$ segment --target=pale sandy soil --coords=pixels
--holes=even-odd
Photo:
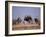
[[[25,23],[20,23],[16,25],[12,25],[12,30],[27,30],[36,29],[40,29],[40,25],[35,23],[32,24],[30,23],[23,24]]]

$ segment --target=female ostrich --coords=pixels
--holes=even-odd
[[[35,23],[40,25],[40,21],[36,18],[34,19],[35,21]]]

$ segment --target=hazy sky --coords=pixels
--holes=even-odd
[[[25,7],[13,6],[12,9],[12,18],[14,19],[18,17],[16,16],[18,16],[23,19],[26,15],[28,15],[32,17],[33,18],[39,17],[38,18],[40,17],[40,8],[38,7]]]

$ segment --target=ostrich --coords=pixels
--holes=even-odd
[[[24,21],[27,21],[29,24],[32,20],[32,17],[30,16],[28,16],[24,18]]]
[[[40,25],[40,21],[36,18],[34,19],[35,21],[35,23]]]
[[[13,20],[13,23],[11,24],[15,25],[19,23],[21,23],[21,21],[22,21],[20,17],[16,18],[18,19]]]

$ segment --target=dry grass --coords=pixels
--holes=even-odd
[[[40,25],[35,23],[32,24],[30,23],[23,24],[25,23],[20,23],[12,26],[12,30],[27,30],[36,29],[40,29]]]

